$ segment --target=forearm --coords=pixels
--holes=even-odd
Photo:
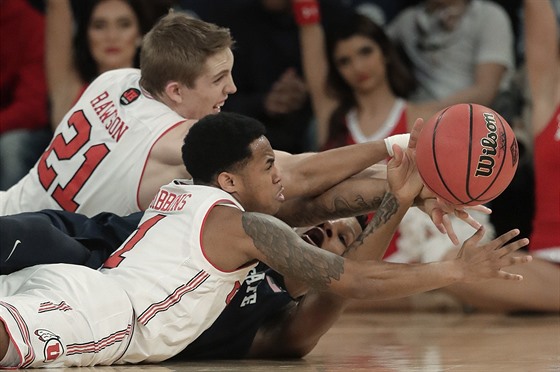
[[[380,299],[397,298],[438,288],[457,282],[461,279],[460,270],[455,260],[419,265],[397,264],[380,261],[357,261],[346,259],[308,244],[304,241],[288,226],[273,217],[258,213],[244,213],[242,217],[243,230],[251,238],[258,253],[254,252],[254,257],[283,275],[302,281],[317,290],[325,290],[344,297]]]
[[[284,185],[286,189],[285,195],[287,199],[302,197],[313,197],[319,195],[344,180],[362,171],[368,167],[385,159],[388,155],[384,140],[379,140],[365,143],[352,145],[316,153],[310,153],[286,156],[286,154],[277,156],[277,164],[282,173]]]
[[[492,104],[498,92],[502,78],[508,69],[503,64],[495,63],[481,63],[476,67],[475,74],[475,78],[473,84],[441,100],[441,102],[445,107],[459,103],[474,103],[489,106]]]
[[[302,63],[305,79],[308,85],[311,101],[317,124],[317,142],[320,148],[327,140],[329,129],[328,125],[329,119],[337,104],[337,102],[326,94],[326,85],[328,70],[323,28],[319,22],[315,24],[303,25],[299,27],[300,42],[302,58]]]
[[[331,293],[313,291],[305,296],[296,304],[292,304],[290,309],[285,311],[285,316],[280,319],[274,318],[260,327],[254,339],[248,356],[255,358],[300,358],[308,354],[316,345],[321,338],[341,316],[348,302],[347,300]]]
[[[554,94],[558,87],[558,81],[560,74],[558,70],[560,61],[558,41],[558,27],[550,1],[528,0],[524,0],[524,20],[525,52],[525,61],[527,69],[529,87],[534,102],[538,102],[543,99],[548,100],[553,100],[556,98]]]
[[[50,109],[51,113],[50,118],[52,128],[56,129],[62,119],[76,98],[82,84],[82,82],[74,65],[72,39],[73,35],[72,26],[74,22],[70,1],[68,0],[48,0],[46,3],[46,23],[45,66],[47,85],[50,102]]]
[[[355,280],[356,284],[351,292],[351,297],[361,299],[369,299],[382,300],[400,298],[444,287],[461,281],[461,274],[457,269],[455,261],[444,261],[425,264],[400,264],[381,261],[366,261],[362,262],[346,261],[344,268],[345,272],[358,272],[358,276]],[[357,265],[361,265],[359,269],[355,270]]]
[[[343,256],[357,261],[370,260],[381,260],[383,257],[399,225],[410,206],[410,202],[400,201],[390,192],[386,192],[379,207],[374,216],[353,244],[349,246]]]
[[[371,212],[378,208],[387,189],[385,166],[374,166],[334,186],[318,196],[309,198],[299,198],[286,201],[275,216],[292,226],[312,226],[328,220],[359,215]]]

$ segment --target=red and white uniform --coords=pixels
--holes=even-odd
[[[112,254],[99,271],[76,265],[50,265],[34,266],[0,278],[0,320],[5,322],[20,357],[21,365],[51,367],[115,364],[163,361],[179,353],[212,324],[233,297],[248,273],[257,263],[232,272],[224,272],[207,261],[201,242],[202,232],[207,215],[214,206],[222,205],[244,210],[231,195],[217,188],[183,184],[178,180],[161,188],[140,222],[139,227],[119,249]],[[44,356],[44,350],[49,346],[57,353],[51,353],[48,362]],[[49,313],[40,312],[42,307],[48,307]],[[77,351],[72,356],[69,350]]]
[[[138,198],[139,184],[150,152],[154,144],[164,133],[185,120],[165,105],[155,100],[139,87],[140,69],[120,69],[104,73],[88,86],[84,93],[58,126],[50,145],[31,171],[22,180],[7,191],[0,193],[0,215],[47,209],[67,210],[91,216],[104,211],[125,215],[139,211]],[[115,192],[115,186],[120,190]]]
[[[218,188],[183,184],[177,181],[161,188],[142,218],[138,229],[106,262],[101,271],[119,283],[127,292],[134,308],[136,323],[131,344],[121,362],[135,363],[140,362],[158,362],[170,358],[181,351],[213,323],[237,291],[247,274],[257,263],[232,272],[225,272],[214,266],[206,258],[201,241],[204,224],[210,210],[217,205],[225,205],[243,210],[240,204],[229,194]]]
[[[130,301],[126,293],[112,278],[86,266],[63,264],[49,264],[29,267],[10,274],[0,276],[0,324],[3,322],[11,339],[11,345],[7,357],[10,361],[10,366],[19,368],[34,367],[50,367],[91,366],[99,364],[109,365],[118,361],[127,349],[134,326],[134,315]],[[3,359],[0,369],[6,367]]]
[[[529,248],[534,255],[547,260],[560,263],[560,104],[550,121],[541,133],[535,138],[534,151],[535,197],[535,211]]]

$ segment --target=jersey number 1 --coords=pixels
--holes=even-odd
[[[43,188],[47,191],[55,180],[58,174],[52,166],[47,165],[47,159],[53,151],[58,160],[69,160],[79,152],[83,147],[87,146],[90,139],[91,131],[92,126],[85,116],[82,110],[73,113],[68,120],[68,125],[76,130],[76,135],[68,142],[66,142],[61,132],[54,138],[48,149],[44,152],[39,161],[38,168],[38,176]],[[106,144],[101,143],[89,146],[83,155],[84,159],[80,166],[72,176],[69,182],[63,187],[58,183],[52,193],[52,198],[61,206],[63,210],[75,212],[80,205],[74,199],[96,168],[110,151]]]
[[[105,268],[114,268],[118,266],[125,258],[123,254],[133,249],[136,245],[154,225],[166,216],[159,214],[142,223],[135,232],[131,235],[126,243],[119,249],[114,252],[104,263],[102,267]]]

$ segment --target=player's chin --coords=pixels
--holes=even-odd
[[[283,200],[274,199],[274,201],[270,203],[267,209],[268,209],[266,213],[271,215],[275,215],[279,211],[282,206],[283,202]]]

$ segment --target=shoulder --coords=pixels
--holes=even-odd
[[[119,89],[123,86],[127,86],[139,81],[140,75],[140,70],[132,68],[125,68],[121,69],[117,69],[108,71],[101,74],[88,85],[84,93],[87,93],[92,91],[97,92],[108,91],[114,89]]]
[[[399,13],[391,23],[387,26],[386,31],[389,36],[395,37],[405,31],[414,30],[415,20],[418,14],[421,10],[419,6],[412,6],[406,8]]]
[[[116,79],[120,80],[122,79],[140,77],[140,70],[135,68],[122,68],[110,70],[100,74],[94,81],[103,80],[107,80]]]
[[[510,21],[509,17],[506,11],[502,6],[491,1],[483,0],[473,0],[471,4],[469,13],[471,17],[478,20],[479,22],[487,24],[505,23],[509,23]]]

